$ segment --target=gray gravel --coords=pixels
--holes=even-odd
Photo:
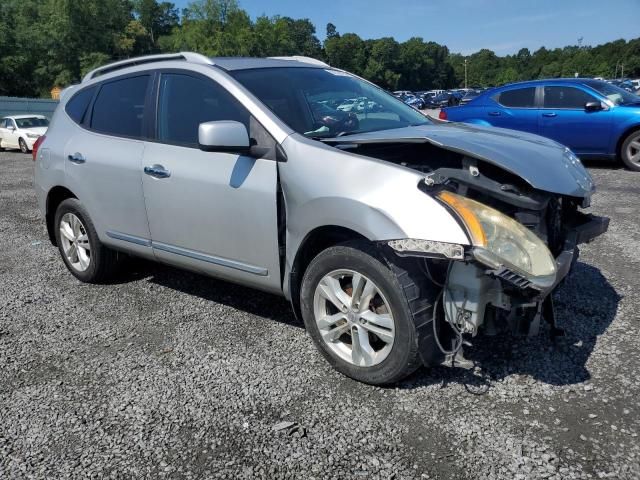
[[[28,155],[0,152],[0,478],[314,478],[481,479],[594,478],[634,479],[640,477],[638,345],[640,298],[637,294],[640,227],[637,211],[640,175],[602,165],[592,169],[600,188],[592,210],[613,217],[609,233],[584,248],[578,267],[555,297],[560,322],[567,330],[567,341],[554,348],[545,334],[533,340],[504,337],[476,339],[469,355],[482,366],[471,372],[449,368],[422,369],[397,388],[382,389],[359,384],[336,373],[324,362],[283,299],[165,267],[137,261],[112,286],[81,285],[65,269],[56,249],[49,244],[32,192],[32,163]]]

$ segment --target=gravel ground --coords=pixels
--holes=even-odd
[[[640,269],[638,204],[640,175],[602,165],[591,169],[600,187],[592,210],[612,217],[610,232],[584,248],[580,263],[555,297],[560,324],[567,329],[566,343],[554,348],[546,334],[531,340],[507,337],[479,338],[468,354],[482,366],[471,372],[447,368],[422,369],[396,388],[376,388],[357,383],[336,373],[324,362],[283,299],[163,266],[134,261],[114,285],[92,286],[79,283],[65,269],[56,249],[49,244],[32,189],[32,163],[28,155],[0,152],[0,478],[306,478],[456,479],[595,478],[634,479],[640,477],[638,345],[640,298],[635,292]]]

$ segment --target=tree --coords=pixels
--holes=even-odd
[[[169,2],[163,2],[159,3],[155,0],[134,0],[134,12],[139,22],[145,29],[149,37],[149,50],[156,50],[159,37],[170,34],[173,28],[179,25],[179,18],[178,11],[174,4]]]
[[[254,20],[238,4],[237,0],[194,0],[184,8],[180,17],[174,4],[168,1],[148,0],[0,0],[0,95],[47,96],[54,85],[64,86],[77,81],[89,70],[113,60],[154,52],[190,50],[213,56],[262,56],[303,55],[324,59],[333,66],[353,72],[389,89],[421,89],[458,87],[464,84],[464,66],[467,59],[469,86],[487,86],[527,79],[579,75],[609,77],[622,75],[622,65],[626,76],[640,77],[640,37],[627,41],[621,39],[596,46],[570,45],[563,48],[548,49],[543,47],[533,52],[524,47],[513,55],[499,56],[486,48],[467,56],[449,52],[446,46],[416,36],[400,44],[391,37],[365,40],[354,33],[340,34],[333,23],[327,23],[324,45],[318,40],[314,25],[307,19],[296,19],[284,16],[262,16]]]
[[[331,23],[326,24],[326,38],[328,39],[336,37],[340,36],[339,35],[339,33],[338,33],[335,25]]]

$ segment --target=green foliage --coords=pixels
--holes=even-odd
[[[468,86],[486,86],[536,78],[580,75],[610,77],[623,75],[633,77],[640,77],[640,38],[628,41],[619,40],[594,47],[571,46],[550,50],[542,48],[532,53],[525,47],[515,54],[500,57],[486,48],[465,57],[451,52],[445,46],[416,37],[401,43],[390,37],[364,40],[354,33],[340,34],[333,23],[326,24],[326,39],[323,45],[317,37],[314,25],[307,19],[295,19],[285,16],[259,17],[253,21],[235,0],[193,0],[180,14],[172,2],[154,0],[0,0],[0,95],[48,96],[51,88],[76,82],[88,71],[110,61],[151,53],[191,50],[212,56],[269,56],[302,55],[323,59],[333,66],[353,72],[389,89],[406,89],[415,90],[464,86],[466,61]]]

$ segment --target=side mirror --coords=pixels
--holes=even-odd
[[[16,127],[12,126],[7,127],[8,129],[8,130],[12,131],[12,132],[16,130]]]
[[[589,112],[593,112],[603,110],[603,106],[601,102],[597,101],[590,101],[592,102],[587,102],[585,105],[585,111]]]
[[[236,121],[211,121],[199,124],[198,135],[199,148],[204,151],[235,153],[245,155],[249,154],[250,148],[250,139],[245,125]]]

